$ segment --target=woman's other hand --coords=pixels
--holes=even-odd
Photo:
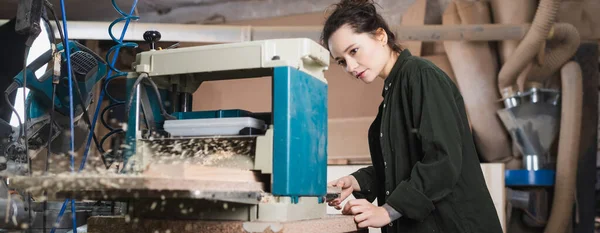
[[[329,206],[332,206],[338,210],[342,209],[340,205],[352,192],[356,191],[360,191],[360,188],[358,182],[354,176],[350,175],[348,175],[335,180],[328,183],[329,186],[338,187],[342,189],[340,197],[332,200],[328,202]]]
[[[349,200],[342,211],[342,214],[347,215],[354,215],[354,219],[357,224],[359,228],[368,228],[366,227],[380,228],[390,223],[391,221],[389,214],[385,208],[376,206],[364,199]]]

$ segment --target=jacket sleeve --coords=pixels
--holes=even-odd
[[[375,171],[373,166],[369,166],[360,169],[350,175],[355,177],[359,184],[361,191],[353,192],[354,197],[358,199],[366,199],[370,202],[372,202],[376,199],[377,195],[377,185]]]
[[[426,67],[410,77],[408,90],[410,98],[406,102],[411,105],[412,114],[415,131],[420,142],[423,155],[422,159],[415,164],[408,179],[401,182],[390,195],[387,200],[388,204],[400,212],[403,216],[420,221],[424,220],[434,208],[434,203],[450,194],[460,175],[462,160],[461,130],[462,120],[453,93],[452,86],[443,72]]]

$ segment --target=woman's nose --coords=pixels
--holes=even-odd
[[[356,76],[357,72],[357,70],[358,64],[355,62],[347,62],[347,67],[346,65],[347,72],[351,73],[352,75]]]

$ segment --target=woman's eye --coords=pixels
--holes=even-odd
[[[350,53],[352,55],[356,54],[356,53],[358,50],[358,48],[355,48],[351,50]]]
[[[338,60],[338,65],[343,66],[345,66],[345,61],[343,60]]]

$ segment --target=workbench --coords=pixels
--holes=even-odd
[[[93,233],[131,233],[129,232],[150,233],[196,233],[200,232],[231,233],[326,233],[367,233],[369,229],[359,229],[354,221],[353,216],[337,215],[327,215],[325,218],[312,220],[297,221],[277,223],[237,221],[213,221],[191,220],[174,220],[152,219],[134,219],[124,216],[99,216],[88,218],[88,232]]]

